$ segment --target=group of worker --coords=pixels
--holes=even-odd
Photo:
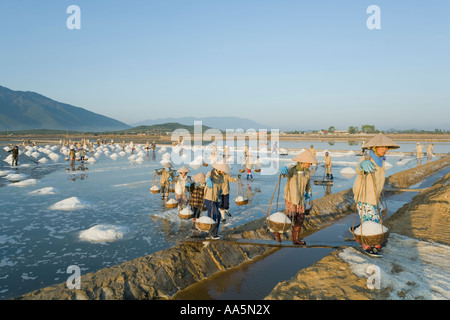
[[[216,223],[213,229],[209,233],[208,237],[212,239],[219,239],[218,233],[220,226],[220,222],[226,220],[226,216],[231,217],[229,210],[230,182],[233,183],[240,179],[240,174],[235,178],[229,174],[230,168],[224,161],[212,163],[212,170],[208,171],[206,175],[201,172],[193,176],[188,176],[189,170],[184,165],[175,172],[170,162],[166,162],[163,169],[155,169],[154,173],[160,176],[160,185],[161,199],[167,201],[169,196],[171,184],[174,184],[174,190],[175,198],[178,204],[178,210],[182,210],[189,204],[193,213],[193,220],[194,222],[199,218],[204,207],[207,211],[207,216],[214,220]],[[187,195],[188,191],[190,195],[188,200]]]

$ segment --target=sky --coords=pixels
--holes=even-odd
[[[347,130],[349,126],[374,125],[378,129],[450,129],[450,1],[364,0],[123,0],[106,1],[70,0],[1,0],[0,8],[0,85],[15,90],[37,92],[54,100],[70,104],[131,124],[145,120],[172,117],[236,116],[250,119],[275,128],[294,128],[300,130],[336,128]],[[77,5],[80,10],[79,19],[74,21],[73,11],[66,12],[71,5]],[[66,23],[80,21],[80,29],[70,29]],[[379,7],[379,16],[367,10],[372,4]],[[368,22],[379,22],[379,29],[369,29]]]

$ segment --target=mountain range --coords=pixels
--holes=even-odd
[[[49,98],[34,92],[24,91],[14,91],[5,87],[0,86],[0,130],[8,130],[15,131],[37,129],[51,129],[75,131],[82,131],[97,132],[128,129],[129,125],[119,121],[87,110],[82,108],[55,101]]]
[[[257,131],[261,129],[266,129],[270,131],[271,127],[254,121],[246,118],[227,116],[220,117],[218,116],[213,116],[209,117],[190,117],[168,118],[157,119],[151,120],[147,120],[136,123],[130,125],[134,126],[146,126],[165,123],[179,123],[185,125],[194,125],[194,121],[202,121],[202,125],[221,130],[232,129],[242,129],[244,130],[253,129]]]
[[[0,86],[0,131],[18,131],[42,129],[51,130],[62,130],[84,132],[100,132],[125,130],[136,127],[161,125],[178,123],[184,126],[194,126],[195,121],[202,121],[203,129],[208,128],[215,128],[220,130],[233,129],[253,129],[257,130],[264,129],[270,129],[268,125],[261,124],[249,119],[237,117],[191,117],[169,118],[141,121],[130,125],[125,123],[87,110],[79,107],[56,101],[37,93],[28,91],[16,91]]]

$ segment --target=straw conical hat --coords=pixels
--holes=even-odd
[[[390,149],[395,149],[400,148],[400,146],[387,137],[381,133],[380,133],[376,135],[370,140],[361,147],[364,149],[369,149],[373,147],[387,147]]]
[[[229,167],[226,163],[222,162],[218,162],[213,165],[213,168],[224,172],[229,172]]]
[[[204,174],[200,172],[200,173],[197,174],[192,177],[195,182],[200,183],[206,183],[206,179]]]
[[[179,173],[186,172],[186,173],[191,172],[184,166],[182,166],[178,171]]]
[[[317,160],[309,150],[305,149],[304,151],[292,159],[292,160],[296,162],[305,163],[318,164],[318,162]]]

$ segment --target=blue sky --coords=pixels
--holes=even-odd
[[[334,125],[338,130],[369,123],[380,129],[398,128],[449,129],[450,85],[450,2],[446,1],[310,0],[138,0],[121,1],[45,0],[1,0],[0,5],[0,84],[13,90],[34,91],[56,100],[84,108],[129,123],[167,117],[240,116],[277,128],[320,129]],[[69,30],[66,25],[68,7],[74,3],[81,9],[81,30]],[[365,11],[372,4],[381,8],[381,30],[368,30],[366,22],[370,15]]]

